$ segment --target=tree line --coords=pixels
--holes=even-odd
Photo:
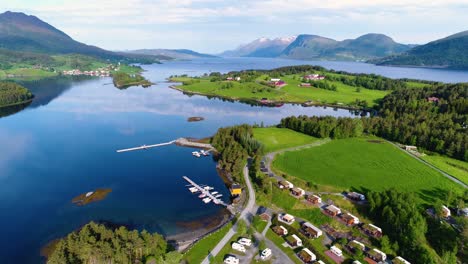
[[[218,152],[218,167],[230,174],[234,181],[242,182],[242,171],[248,156],[253,156],[262,155],[264,147],[258,140],[254,139],[252,126],[246,125],[239,125],[239,126],[220,128],[211,140],[211,144],[215,147]]]
[[[141,233],[136,230],[130,231],[124,227],[120,227],[116,229],[108,228],[104,225],[91,222],[78,231],[72,232],[64,238],[59,240],[47,261],[48,264],[79,263],[143,263],[150,258],[155,259],[157,263],[178,263],[181,258],[180,254],[176,252],[170,252],[167,243],[162,236],[156,233],[151,234],[144,230]]]
[[[5,106],[16,104],[28,101],[32,99],[33,97],[32,93],[26,88],[22,86],[12,82],[0,82],[0,107]]]

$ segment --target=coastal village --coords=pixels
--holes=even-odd
[[[119,65],[116,65],[110,64],[105,67],[102,67],[95,70],[88,70],[90,71],[83,70],[83,71],[79,69],[65,70],[62,71],[61,74],[67,76],[84,76],[105,77],[110,77],[112,72],[121,70],[120,69],[120,63],[117,64]]]

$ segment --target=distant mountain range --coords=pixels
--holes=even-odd
[[[315,35],[308,35],[304,34],[296,37],[281,38],[273,39],[261,38],[240,47],[234,50],[223,52],[220,56],[255,57],[279,57],[297,59],[305,59],[309,60],[316,59],[343,60],[364,60],[391,55],[409,50],[413,46],[397,43],[387,35],[379,34],[367,34],[354,39],[350,39],[339,41],[333,39]]]
[[[20,13],[7,11],[7,12],[0,14],[0,49],[4,49],[25,52],[55,54],[68,54],[73,53],[91,56],[101,59],[119,60],[133,62],[143,61],[146,62],[155,62],[158,58],[155,56],[144,56],[132,54],[119,53],[105,50],[97,47],[84,44],[74,40],[68,35],[36,17]]]
[[[262,37],[262,38],[257,39],[250,43],[242,45],[237,48],[233,50],[226,51],[218,55],[225,57],[277,57],[281,55],[282,51],[297,38],[294,36],[291,37],[287,37],[271,39]]]
[[[190,59],[201,58],[214,58],[218,57],[213,55],[207,54],[199,53],[192,50],[184,49],[142,49],[138,50],[128,51],[128,53],[136,54],[149,55],[153,55],[161,57],[165,56],[171,59],[190,60]]]
[[[381,65],[408,66],[429,67],[451,68],[458,69],[468,69],[468,31],[464,31],[441,39],[430,42],[424,45],[418,46],[401,54],[386,57],[378,59],[372,60],[369,62]]]

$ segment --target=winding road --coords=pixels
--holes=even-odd
[[[255,205],[256,198],[254,189],[250,180],[249,175],[248,166],[246,165],[243,171],[245,182],[247,186],[248,196],[248,201],[246,206],[242,211],[238,221],[234,224],[228,232],[218,243],[210,252],[208,256],[202,261],[202,264],[210,264],[210,259],[217,255],[223,248],[232,238],[237,232],[237,225],[239,220],[244,220],[250,226],[252,218],[255,214],[256,204]],[[286,264],[293,263],[285,253],[277,247],[274,243],[269,240],[262,234],[256,233],[255,235],[257,239],[261,239],[265,240],[266,244],[272,251],[276,261],[272,263],[284,263]]]

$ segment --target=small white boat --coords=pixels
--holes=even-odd
[[[210,198],[204,198],[203,201],[206,205],[208,203],[212,201],[211,200]]]
[[[206,196],[206,194],[202,193],[204,194],[201,194],[197,197],[201,198],[205,198]]]
[[[94,194],[95,193],[91,191],[91,192],[86,193],[85,197],[88,197]]]
[[[196,187],[190,187],[189,190],[191,193],[195,193],[199,191]]]
[[[199,152],[195,151],[191,153],[193,154],[192,155],[196,157],[200,157],[201,156]]]
[[[216,198],[213,202],[216,204],[220,204],[220,201],[217,199]]]
[[[209,156],[209,152],[204,150],[201,150],[200,153],[201,154],[204,156]]]
[[[204,187],[203,188],[203,189],[208,190],[213,190],[214,188],[210,186],[206,186]]]
[[[218,194],[214,197],[217,198],[224,196],[221,194]]]
[[[211,193],[213,195],[215,195],[219,193],[216,191]]]

